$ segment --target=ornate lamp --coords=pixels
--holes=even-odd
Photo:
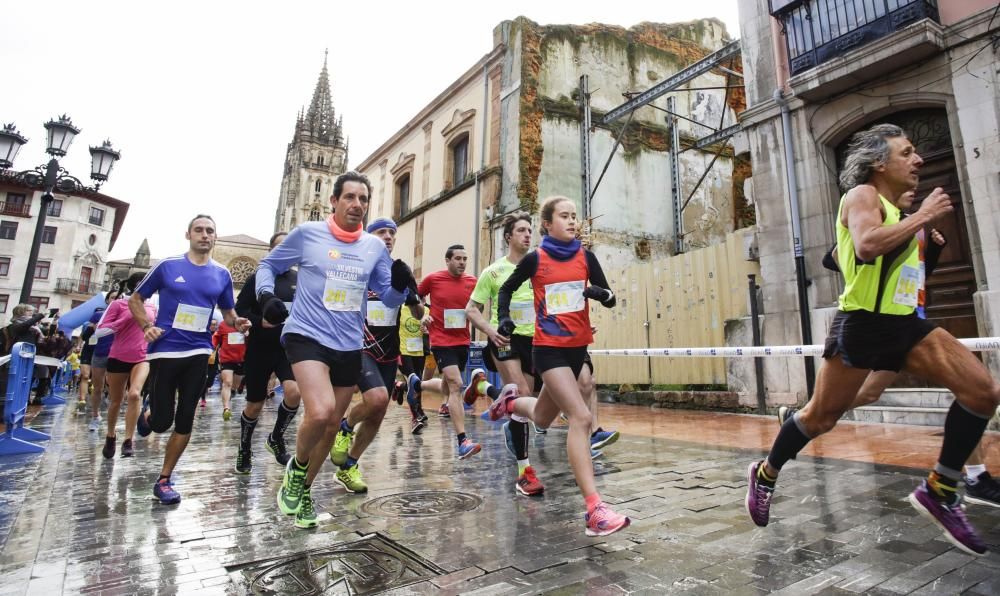
[[[68,116],[64,114],[57,120],[51,120],[44,125],[48,132],[46,152],[55,157],[60,157],[65,156],[73,140],[80,130],[72,124],[71,120]]]
[[[5,124],[0,132],[0,169],[4,169],[11,168],[20,148],[29,140],[19,133],[13,123],[9,124]]]
[[[120,159],[120,152],[113,149],[110,140],[106,140],[100,147],[90,147],[89,150],[92,157],[92,165],[91,178],[99,184],[107,180],[113,166],[116,161]]]

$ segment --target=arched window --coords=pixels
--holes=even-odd
[[[317,163],[319,166],[323,166],[324,164],[324,156],[321,154],[320,154],[317,159]]]
[[[315,185],[315,192],[319,193],[322,189],[322,179],[317,179]]]
[[[315,206],[311,209],[309,217],[309,221],[321,221],[321,212],[318,206]]]

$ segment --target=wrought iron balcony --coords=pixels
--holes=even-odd
[[[63,294],[73,294],[92,295],[105,290],[104,284],[82,279],[66,278],[58,278],[56,282],[55,292]]]
[[[928,18],[940,23],[936,0],[769,0],[772,15],[781,21],[789,58],[790,75],[796,75],[892,33],[920,20]]]
[[[0,202],[0,215],[24,217],[30,217],[30,203],[14,203]]]

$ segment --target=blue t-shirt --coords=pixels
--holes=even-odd
[[[113,335],[106,335],[96,339],[96,343],[93,346],[93,356],[100,358],[108,357],[114,339]],[[88,322],[97,326],[105,314],[106,309],[102,308],[95,311]],[[93,342],[93,335],[91,339]]]
[[[392,308],[402,304],[405,296],[391,287],[391,259],[383,241],[372,235],[363,232],[356,242],[348,243],[335,239],[325,222],[310,222],[299,225],[262,261],[256,272],[256,289],[258,297],[264,290],[273,293],[275,276],[283,273],[295,265],[299,265],[294,299],[281,336],[293,333],[311,338],[330,349],[342,351],[360,350],[363,345],[368,289],[375,291],[387,307]]]
[[[212,259],[204,266],[195,265],[184,255],[164,259],[153,268],[136,288],[135,292],[146,299],[159,291],[159,309],[155,325],[164,331],[158,340],[150,344],[146,359],[167,358],[180,358],[198,354],[209,354],[213,351],[209,327],[216,305],[223,310],[234,308],[233,286],[230,271]]]

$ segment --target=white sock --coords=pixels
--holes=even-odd
[[[972,484],[975,484],[975,480],[983,473],[986,472],[986,468],[985,464],[981,464],[977,465],[965,465],[966,474],[966,478],[971,481]]]
[[[516,422],[526,423],[529,421],[528,418],[515,414],[512,413],[510,416],[511,420],[518,421]]]
[[[530,466],[530,462],[528,458],[521,460],[517,460],[518,470],[522,470],[527,467]]]

